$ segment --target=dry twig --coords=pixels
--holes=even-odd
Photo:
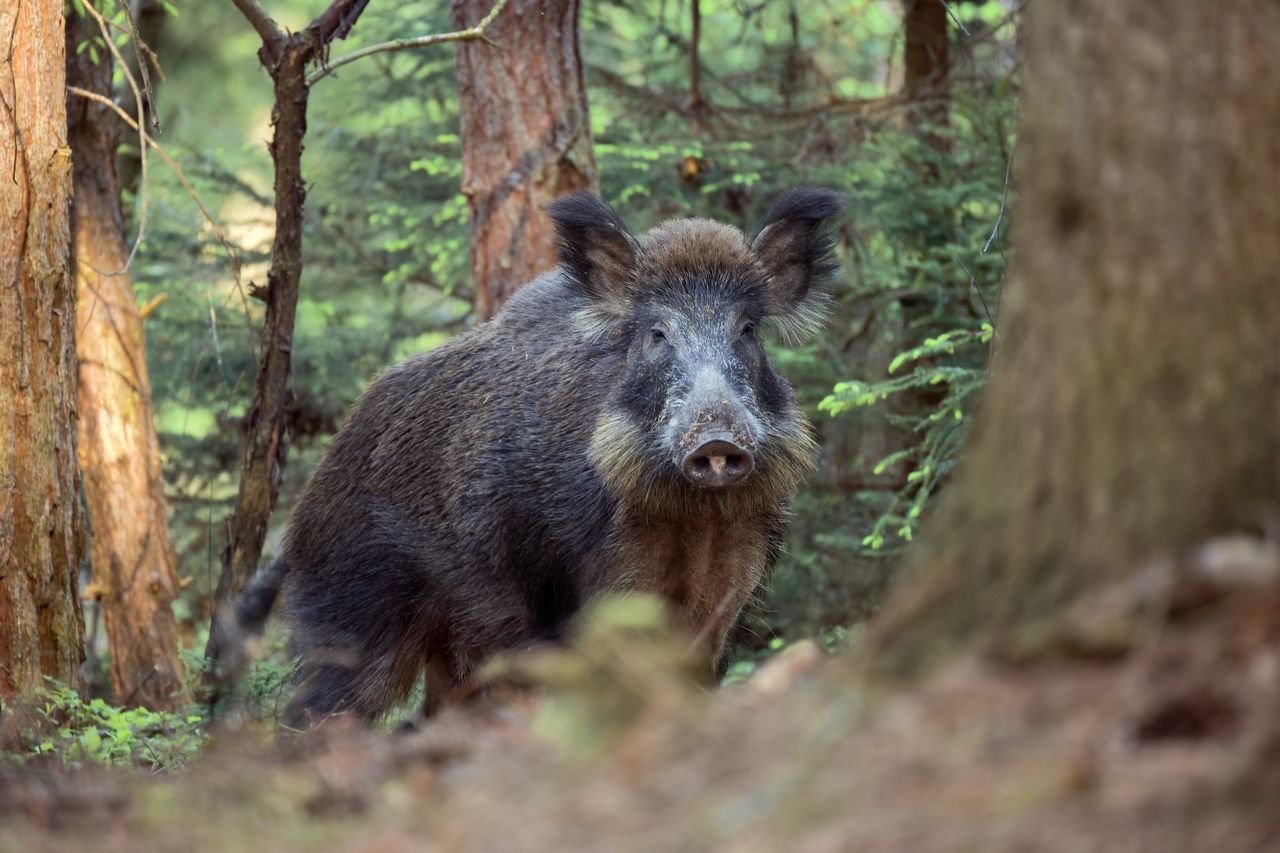
[[[141,139],[168,165],[197,206],[226,252],[232,264],[236,282],[240,287],[240,262],[238,256],[223,230],[202,202],[193,186],[174,158],[142,129],[139,125],[125,110],[108,98],[97,93],[75,86],[66,86],[68,92],[105,105],[112,109],[129,127],[139,132]]]
[[[368,46],[324,65],[308,76],[306,82],[309,87],[332,73],[338,68],[365,57],[376,54],[430,46],[451,41],[484,41],[494,46],[499,46],[486,36],[486,31],[507,4],[508,0],[497,0],[487,15],[473,27],[448,33],[393,40]],[[234,0],[239,5],[253,0]]]
[[[103,275],[120,275],[128,271],[145,236],[148,206],[148,179],[147,136],[140,123],[131,122],[139,134],[140,178],[139,182],[138,219],[138,232],[123,266],[119,270],[103,273]],[[97,23],[104,42],[117,63],[119,68],[134,96],[138,117],[144,116],[144,97],[137,82],[128,68],[127,64],[112,39],[108,22],[96,9],[90,0],[84,0],[83,6],[86,11]],[[108,101],[112,107],[116,108],[113,102]]]

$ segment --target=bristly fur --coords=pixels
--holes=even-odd
[[[589,193],[581,192],[554,201],[547,208],[555,226],[558,258],[562,267],[585,296],[592,298],[602,309],[616,316],[625,312],[627,291],[636,252],[636,243],[619,215],[604,201]]]
[[[240,679],[257,643],[261,638],[267,621],[288,575],[287,563],[281,555],[258,570],[250,580],[232,608],[226,608],[215,613],[211,626],[210,658],[213,665],[213,690],[206,700],[211,709],[219,704]]]
[[[798,407],[791,406],[779,418],[766,420],[756,456],[757,466],[750,479],[741,486],[712,495],[683,481],[667,463],[665,449],[652,441],[640,427],[620,413],[602,413],[592,437],[589,458],[609,490],[625,505],[657,518],[697,517],[711,509],[728,517],[749,518],[758,516],[788,501],[803,480],[815,469],[818,449],[812,426]]]
[[[772,315],[765,318],[765,324],[785,346],[792,347],[798,346],[814,337],[825,325],[835,304],[834,298],[824,291],[812,289],[785,314]]]
[[[783,220],[802,220],[818,225],[839,215],[847,205],[847,199],[843,194],[825,187],[801,186],[784,191],[770,206],[761,223],[757,235],[770,225]],[[828,243],[827,248],[828,253],[834,244]],[[834,266],[825,272],[834,272]]]
[[[549,204],[547,209],[556,225],[561,263],[572,270],[582,268],[582,252],[587,247],[573,241],[583,233],[592,230],[603,230],[629,234],[628,228],[614,209],[600,198],[588,192],[580,192],[557,199]]]
[[[716,221],[696,218],[668,220],[636,240],[615,210],[597,197],[582,192],[553,202],[548,209],[555,222],[562,268],[592,301],[575,315],[575,323],[589,340],[600,340],[616,329],[637,297],[653,295],[651,290],[665,282],[686,281],[693,276],[766,283],[766,290],[774,292],[766,321],[786,345],[801,344],[823,327],[833,302],[829,296],[815,287],[839,271],[834,252],[835,236],[824,224],[844,208],[844,195],[825,188],[803,187],[784,192],[769,208],[755,236],[749,242],[738,229]]]
[[[839,211],[838,194],[808,188],[786,194],[774,204],[754,242],[731,226],[695,219],[667,222],[636,240],[608,204],[589,196],[572,196],[552,204],[562,266],[520,288],[495,317],[436,349],[388,369],[369,387],[329,446],[294,510],[279,561],[256,580],[236,618],[237,636],[253,636],[283,581],[299,663],[297,690],[285,714],[285,725],[301,728],[339,711],[374,721],[402,700],[425,671],[429,686],[425,712],[473,674],[483,658],[502,650],[563,639],[584,603],[606,592],[640,588],[665,596],[692,635],[705,637],[709,662],[722,667],[724,642],[754,588],[766,580],[781,548],[792,493],[816,462],[816,442],[788,384],[774,372],[752,326],[770,316],[793,336],[818,324],[823,297],[809,285],[836,268],[822,222]],[[698,488],[683,467],[714,423],[754,461],[745,480],[719,488]]]
[[[770,324],[777,330],[788,345],[800,344],[817,332],[824,324],[832,302],[830,297],[812,286],[821,284],[839,271],[839,264],[835,254],[835,233],[825,225],[843,210],[847,201],[842,194],[820,187],[801,187],[784,192],[770,207],[750,244],[772,275],[770,289],[782,297],[782,303],[771,310]]]

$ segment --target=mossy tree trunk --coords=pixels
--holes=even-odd
[[[83,654],[83,618],[76,586],[83,540],[76,452],[75,288],[70,256],[71,153],[67,141],[63,0],[25,0],[0,4],[0,32],[5,34],[0,61],[0,300],[0,698],[33,692],[47,675],[78,687]]]
[[[501,50],[479,41],[458,42],[455,47],[463,154],[462,191],[468,201],[470,224],[470,263],[476,319],[488,320],[519,286],[554,267],[556,260],[553,226],[544,206],[556,198],[582,189],[598,190],[580,45],[578,0],[510,0],[487,31]],[[491,10],[493,0],[453,0],[453,20],[456,30],[474,26]]]
[[[169,710],[183,705],[183,669],[178,655],[177,626],[171,606],[179,591],[175,556],[168,533],[168,517],[158,439],[155,430],[141,319],[130,273],[124,269],[129,253],[124,241],[116,158],[121,122],[107,106],[74,95],[68,104],[69,139],[73,154],[75,200],[72,219],[77,295],[77,344],[79,384],[79,455],[90,522],[94,594],[102,608],[110,652],[112,693],[117,703]],[[74,14],[68,19],[68,80],[74,86],[111,97],[112,61],[106,49],[75,51],[76,45],[93,30]]]
[[[1257,0],[1222,5],[1183,0],[1153,4],[1083,0],[1033,6],[1015,240],[1017,255],[1002,307],[994,374],[958,477],[914,556],[914,571],[891,600],[875,634],[874,657],[886,672],[912,672],[963,643],[1008,643],[1016,629],[1033,628],[1089,589],[1132,574],[1155,555],[1172,554],[1218,533],[1258,530],[1280,510],[1280,139],[1280,5]]]

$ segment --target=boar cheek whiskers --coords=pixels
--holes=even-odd
[[[591,343],[597,343],[607,338],[624,324],[625,320],[595,306],[575,310],[571,316],[572,327],[585,339]]]

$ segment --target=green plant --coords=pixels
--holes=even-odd
[[[880,405],[897,392],[946,387],[941,400],[920,414],[902,419],[917,439],[907,447],[884,456],[872,469],[877,476],[894,464],[910,463],[914,469],[859,544],[874,551],[884,548],[887,535],[893,534],[909,543],[930,498],[954,466],[967,428],[970,398],[985,385],[985,369],[962,363],[937,363],[941,359],[964,355],[970,362],[982,361],[995,329],[984,321],[977,330],[958,328],[931,338],[898,354],[889,365],[890,375],[906,364],[916,365],[910,373],[871,382],[852,380],[836,383],[832,393],[819,402],[819,409],[835,417],[856,408]]]
[[[7,757],[19,759],[36,756],[50,756],[69,764],[92,763],[111,766],[138,766],[161,772],[181,769],[197,756],[205,743],[204,718],[200,713],[173,713],[152,711],[144,708],[119,708],[99,699],[85,700],[73,689],[49,678],[47,686],[40,690],[40,704],[34,707],[32,723],[21,734],[28,747],[26,753],[14,753]]]

